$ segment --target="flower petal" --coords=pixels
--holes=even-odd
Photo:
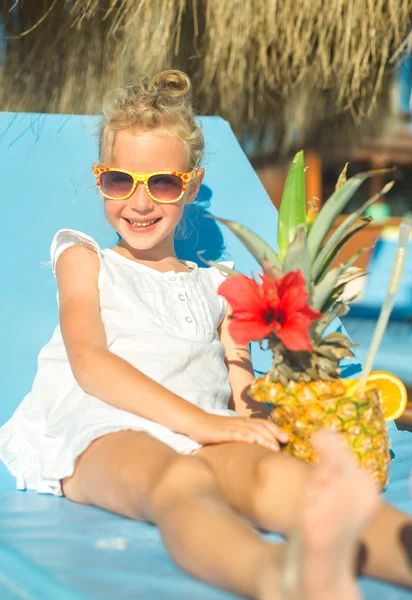
[[[247,309],[252,313],[260,311],[262,303],[262,294],[259,293],[259,287],[254,280],[244,275],[237,275],[228,278],[223,281],[218,288],[217,293],[225,297],[234,312]]]
[[[310,323],[315,320],[322,318],[323,314],[315,309],[307,305],[304,308],[299,311],[300,313],[308,318]]]
[[[279,309],[286,314],[295,312],[300,310],[307,305],[308,294],[305,289],[305,281],[300,270],[289,273],[282,278],[276,281],[279,297]]]
[[[298,312],[288,318],[288,319],[276,333],[276,334],[281,340],[285,347],[293,351],[310,351],[312,348],[311,343],[309,338],[308,327],[310,323],[306,318],[302,319],[302,315]]]
[[[267,324],[262,321],[246,321],[234,318],[229,322],[229,333],[234,341],[239,344],[248,344],[249,342],[263,339],[273,330],[275,323],[271,324]]]

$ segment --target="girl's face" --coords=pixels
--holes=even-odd
[[[131,196],[124,201],[105,199],[104,209],[106,218],[122,239],[122,243],[132,253],[156,250],[163,256],[174,255],[174,231],[182,217],[184,205],[193,201],[197,194],[204,175],[204,169],[199,169],[195,178],[189,182],[185,194],[178,202],[169,204],[156,202],[148,195],[143,184],[139,183]],[[139,131],[130,129],[120,131],[115,136],[111,158],[104,161],[105,165],[140,173],[160,171],[172,171],[185,172],[189,171],[188,150],[186,145],[178,136],[172,136],[163,130]],[[152,222],[149,226],[138,226],[137,224]]]

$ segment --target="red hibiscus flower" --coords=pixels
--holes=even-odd
[[[293,351],[311,350],[308,328],[313,321],[322,317],[321,313],[308,306],[307,301],[309,295],[305,289],[305,281],[300,270],[286,274],[274,282],[265,276],[260,274],[262,284],[257,283],[253,279],[243,275],[239,275],[228,278],[219,286],[218,293],[226,298],[232,309],[232,317],[229,326],[229,332],[236,343],[246,344],[253,340],[260,340],[265,338],[272,332],[279,337],[286,348]]]

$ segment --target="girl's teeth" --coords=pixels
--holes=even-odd
[[[154,223],[157,219],[154,220],[146,222],[136,222],[129,220],[129,222],[132,226],[139,227],[145,227],[150,225]]]

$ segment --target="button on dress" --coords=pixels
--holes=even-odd
[[[65,249],[73,245],[83,245],[95,251],[101,260],[98,281],[102,320],[105,328],[109,350],[121,357],[163,386],[206,411],[215,414],[237,416],[235,412],[228,409],[231,390],[224,360],[225,350],[219,339],[217,330],[226,312],[226,300],[217,294],[217,288],[225,278],[216,267],[202,268],[186,260],[189,272],[160,272],[120,255],[112,249],[101,249],[95,240],[80,231],[62,229],[54,236],[51,247],[51,263],[54,275],[58,258]],[[38,492],[62,495],[60,480],[73,473],[76,459],[95,439],[111,432],[123,430],[145,431],[180,453],[187,454],[201,448],[200,444],[155,422],[115,407],[85,392],[73,376],[59,326],[57,326],[50,341],[41,349],[38,359],[38,369],[31,389],[10,419],[0,429],[0,458],[15,477],[17,489],[33,489]]]

